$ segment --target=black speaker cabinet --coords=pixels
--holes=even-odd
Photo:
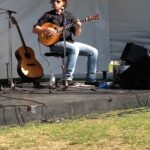
[[[134,64],[139,61],[146,57],[147,57],[147,49],[139,45],[132,43],[127,43],[125,47],[121,56],[121,60],[123,60],[127,62],[127,63],[131,65]]]
[[[138,61],[132,65],[127,69],[121,73],[117,75],[119,80],[119,83],[122,88],[129,89],[149,89],[150,87],[150,57],[148,56]]]

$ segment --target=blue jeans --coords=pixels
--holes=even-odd
[[[66,78],[67,80],[71,80],[73,79],[73,75],[74,73],[77,60],[77,59],[79,55],[83,56],[87,56],[88,60],[87,61],[87,68],[86,81],[89,82],[95,82],[96,80],[97,61],[98,54],[98,50],[95,48],[89,45],[77,42],[72,43],[68,42],[66,42],[66,51],[68,55],[67,57],[66,70]],[[53,50],[58,51],[64,51],[64,41],[60,41],[62,42],[58,42],[51,48],[52,52]]]

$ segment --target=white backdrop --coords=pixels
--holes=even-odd
[[[106,70],[110,59],[120,59],[120,55],[121,55],[126,42],[134,42],[142,45],[148,48],[149,51],[150,45],[150,22],[149,18],[150,14],[150,0],[87,0],[70,0],[69,8],[67,9],[73,11],[77,18],[81,18],[82,19],[90,15],[100,14],[100,20],[93,22],[85,23],[83,26],[83,32],[80,37],[74,39],[82,42],[87,43],[98,48],[99,52],[98,63],[98,71],[102,71]],[[0,0],[0,8],[6,9],[13,10],[18,13],[14,15],[17,20],[27,46],[30,46],[34,50],[37,60],[43,65],[45,75],[50,73],[49,72],[48,66],[45,60],[41,55],[42,54],[49,50],[47,47],[42,46],[40,52],[36,34],[32,34],[32,26],[42,14],[50,9],[50,6],[47,0]],[[5,11],[0,10],[0,21],[0,78],[6,78],[7,74],[6,65],[9,61],[8,33],[8,14],[1,14]],[[13,63],[13,77],[18,77],[16,68],[17,64],[17,61],[14,55],[15,51],[22,45],[20,38],[16,29],[15,25],[12,25],[12,41]],[[86,73],[86,58],[82,57],[79,57],[75,73]],[[59,67],[62,61],[55,58],[48,58],[49,61],[54,73],[61,73]]]
[[[111,46],[110,51],[111,59],[119,59],[122,52],[126,43],[129,42],[133,42],[146,47],[149,51],[150,47],[150,0],[110,0],[109,14],[110,34],[110,44],[111,42],[110,48]]]
[[[70,0],[69,8],[67,9],[73,11],[77,18],[83,19],[87,16],[91,15],[95,15],[97,13],[101,14],[101,19],[97,21],[93,22],[85,23],[83,26],[83,32],[81,37],[75,39],[78,41],[84,42],[96,47],[99,51],[98,70],[106,70],[110,58],[109,55],[109,39],[108,16],[108,0],[93,0],[95,1],[87,0]],[[32,27],[34,23],[36,23],[37,19],[46,11],[47,11],[51,8],[49,4],[48,0],[42,0],[44,1],[38,0],[0,0],[0,8],[16,11],[18,13],[13,15],[17,20],[23,36],[27,46],[30,46],[34,51],[36,55],[36,59],[41,63],[44,69],[44,75],[49,74],[48,66],[45,60],[41,55],[42,54],[49,50],[47,47],[41,46],[41,53],[39,50],[39,46],[37,40],[37,36],[32,33]],[[8,18],[7,20],[8,14],[0,14],[0,71],[0,78],[6,78],[7,73],[6,70],[6,65],[9,61],[9,51],[10,49],[8,45]],[[13,64],[13,78],[18,76],[16,69],[17,63],[14,53],[22,44],[15,25],[12,25],[12,42]],[[86,58],[82,57],[79,57],[75,73],[82,73],[86,72]],[[55,58],[48,58],[49,61],[54,73],[61,73],[60,67],[61,61]],[[0,12],[3,13],[2,9]]]

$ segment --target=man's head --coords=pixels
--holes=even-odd
[[[53,9],[55,5],[61,5],[65,8],[66,8],[68,4],[68,0],[50,0],[50,4],[51,2]]]

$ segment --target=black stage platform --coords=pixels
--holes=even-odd
[[[150,106],[150,90],[133,90],[111,89],[101,89],[99,88],[95,89],[91,86],[86,86],[81,83],[73,87],[69,87],[64,91],[60,89],[58,90],[53,90],[49,91],[48,84],[47,82],[42,82],[43,88],[39,89],[33,88],[31,83],[22,84],[22,88],[16,87],[15,89],[11,89],[3,88],[0,92],[0,125],[8,125],[19,124],[19,125],[30,122],[55,122],[60,121],[63,119],[75,117],[88,115],[98,113],[104,113],[113,110],[131,108],[142,106]]]

